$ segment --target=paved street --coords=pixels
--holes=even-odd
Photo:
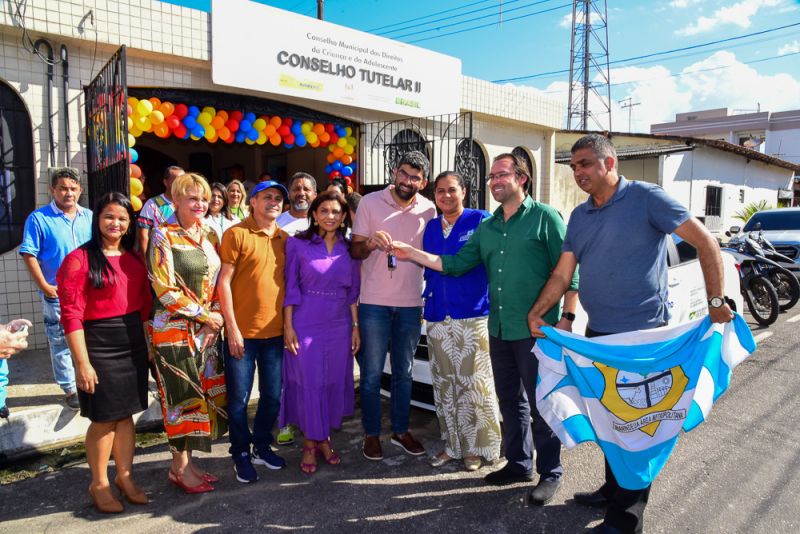
[[[156,446],[137,453],[137,480],[151,495],[153,503],[144,507],[127,506],[126,513],[112,517],[96,514],[86,494],[89,479],[86,464],[0,487],[0,532],[8,532],[162,532],[233,531],[243,529],[270,531],[305,530],[394,533],[427,532],[500,533],[577,532],[600,521],[601,512],[574,505],[572,493],[597,487],[602,480],[602,456],[594,445],[583,445],[564,454],[566,481],[555,502],[543,508],[530,507],[524,502],[525,485],[490,489],[480,480],[492,467],[468,475],[454,462],[434,472],[423,457],[412,458],[386,442],[384,461],[368,462],[359,455],[360,423],[355,417],[333,439],[335,447],[344,455],[341,466],[323,466],[310,478],[298,471],[300,447],[281,448],[291,466],[279,472],[259,468],[261,481],[248,487],[234,481],[225,441],[218,442],[211,455],[202,455],[201,465],[223,477],[214,493],[190,497],[166,483],[167,447]],[[655,484],[646,516],[646,532],[767,532],[800,532],[800,432],[794,421],[800,410],[797,382],[800,371],[800,313],[793,309],[768,330],[751,323],[760,340],[758,352],[736,370],[731,388],[715,408],[708,422],[680,439],[671,459]],[[431,413],[414,409],[411,423],[430,453],[438,452],[437,422]]]

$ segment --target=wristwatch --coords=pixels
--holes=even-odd
[[[576,317],[574,313],[567,312],[563,312],[561,316],[562,319],[565,319],[570,321],[574,321]]]
[[[714,296],[710,298],[709,298],[707,302],[708,302],[708,306],[711,308],[721,308],[725,303],[724,297],[720,296]]]

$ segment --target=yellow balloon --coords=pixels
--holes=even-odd
[[[354,151],[354,149],[352,145],[346,145],[343,149],[345,154],[348,155],[352,154]]]
[[[133,128],[134,124],[133,118],[130,116],[128,116],[127,119],[127,126],[129,131]]]
[[[352,136],[352,128],[350,127],[345,127],[346,137],[348,137]]]
[[[301,130],[303,134],[307,136],[312,130],[313,124],[314,123],[308,122],[304,122],[301,126]]]
[[[341,137],[343,138],[339,138],[336,144],[338,145],[336,146],[343,148],[348,145],[347,140],[347,138]]]
[[[143,190],[143,184],[140,179],[136,178],[130,178],[130,195],[133,197],[137,197],[142,194]]]
[[[209,126],[205,127],[205,132],[204,137],[209,141],[218,135],[216,131],[213,127]]]
[[[319,140],[317,134],[313,131],[309,131],[309,132],[306,136],[306,138],[307,142],[313,146],[313,145],[318,144]]]
[[[139,211],[142,207],[142,203],[141,199],[136,196],[132,196],[131,201],[132,206],[134,210],[135,211]]]
[[[211,115],[207,113],[204,112],[199,114],[197,118],[197,123],[198,123],[204,126],[209,126],[215,115]]]
[[[135,146],[136,142],[134,135],[131,133],[129,133],[128,136],[128,146],[131,147]]]
[[[129,133],[138,138],[138,137],[142,135],[142,130],[140,129],[134,124],[134,125],[130,130],[129,128]]]
[[[255,141],[251,140],[250,138],[246,138],[245,141],[248,145],[252,145],[255,144]]]
[[[192,134],[190,134],[190,137],[191,139],[196,141],[200,139],[200,137],[198,137]]]
[[[266,143],[267,139],[266,133],[262,132],[258,134],[260,135],[256,141],[256,142],[258,145],[262,145]]]
[[[153,104],[148,100],[142,100],[137,103],[136,109],[140,115],[144,116],[148,116],[153,110]]]
[[[257,131],[260,132],[265,129],[265,128],[267,124],[265,120],[261,118],[257,118],[252,124],[253,128]]]
[[[155,125],[161,124],[164,120],[165,118],[162,112],[158,110],[154,110],[150,115],[149,117],[152,124]]]
[[[357,144],[357,140],[356,138],[351,136],[347,138],[347,143],[351,146],[355,147]]]
[[[208,114],[212,117],[213,117],[217,114],[216,109],[210,106],[205,106],[201,111],[201,113],[204,113]]]

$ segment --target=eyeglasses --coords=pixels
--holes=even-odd
[[[425,178],[422,176],[414,176],[410,175],[403,170],[398,168],[397,173],[398,177],[415,184],[421,183]]]
[[[491,174],[491,173],[486,176],[486,182],[491,181],[497,179],[506,179],[514,175],[514,173],[512,172],[499,172],[501,173]]]

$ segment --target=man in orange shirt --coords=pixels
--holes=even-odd
[[[280,405],[283,347],[283,316],[285,249],[288,234],[278,227],[276,220],[288,195],[284,186],[275,181],[263,181],[253,188],[250,198],[251,213],[244,221],[228,229],[223,235],[220,253],[222,264],[218,281],[218,285],[227,338],[223,346],[227,390],[230,448],[237,480],[242,483],[251,483],[259,479],[252,462],[272,469],[282,469],[286,462],[271,451],[270,445],[273,439],[272,428],[278,416]],[[247,420],[247,409],[256,368],[258,367],[260,396],[251,434]]]

